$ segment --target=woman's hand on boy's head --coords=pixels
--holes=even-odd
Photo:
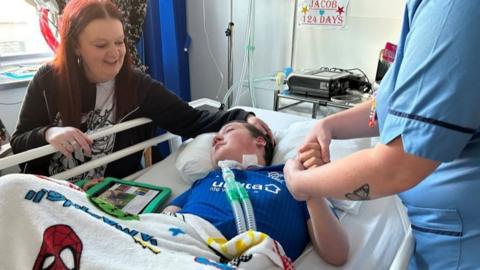
[[[253,125],[258,129],[264,134],[268,136],[271,140],[274,146],[275,144],[274,137],[272,132],[269,126],[264,121],[252,114],[249,114],[247,117],[246,122]]]

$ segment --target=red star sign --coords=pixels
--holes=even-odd
[[[344,11],[344,7],[339,7],[341,6],[337,7],[337,8],[336,12],[340,14],[338,15],[342,15],[342,13],[346,12]]]

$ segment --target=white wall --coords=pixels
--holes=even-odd
[[[370,78],[374,77],[379,51],[389,41],[396,43],[399,35],[405,0],[350,0],[346,28],[336,30],[326,30],[312,26],[295,28],[295,48],[293,66],[297,69],[321,67],[360,68],[365,71]],[[227,27],[230,1],[222,0],[187,0],[187,29],[192,38],[192,42],[189,57],[192,99],[207,97],[221,101],[226,91],[227,77],[227,39],[224,32]],[[262,77],[266,75],[272,75],[290,65],[291,55],[294,0],[256,0],[255,49],[255,62],[254,71],[255,77]],[[233,20],[235,24],[234,41],[234,81],[239,79],[244,53],[248,1],[233,0]],[[269,81],[257,84],[256,96],[259,107],[271,109],[273,102],[273,82]],[[207,49],[207,40],[204,28],[203,3],[205,3],[206,30],[212,53],[224,75],[222,86],[219,92],[221,77]],[[241,105],[251,105],[246,97],[242,99]]]
[[[321,66],[345,68],[361,68],[370,78],[374,78],[379,52],[385,45],[387,41],[396,43],[399,37],[400,29],[404,7],[404,0],[391,0],[387,1],[377,0],[364,0],[360,1],[350,0],[348,11],[347,23],[345,28],[336,30],[319,28],[310,26],[297,28],[296,37],[296,48],[294,58],[294,66],[298,68],[315,68]]]
[[[224,0],[187,0],[187,29],[192,38],[192,42],[189,57],[192,99],[206,97],[222,101],[227,87],[227,66],[228,40],[224,33],[229,21],[230,1]],[[257,77],[272,74],[290,64],[290,55],[293,12],[293,1],[263,0],[257,0],[255,8],[255,62],[254,73]],[[234,0],[233,4],[234,40],[233,50],[234,58],[234,81],[238,80],[242,67],[245,50],[245,35],[248,12],[248,0]],[[264,93],[260,91],[257,98],[261,107],[265,107],[272,103],[271,92]],[[220,91],[221,76],[208,52],[207,43],[207,35],[212,53],[223,75],[223,83]],[[203,3],[205,3],[205,11],[206,35],[204,28]]]

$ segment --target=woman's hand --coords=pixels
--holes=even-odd
[[[45,133],[45,137],[46,141],[50,144],[57,150],[69,158],[72,158],[72,153],[78,150],[82,149],[87,156],[91,156],[91,145],[93,142],[89,137],[77,128],[69,127],[49,127]]]
[[[317,143],[307,143],[303,145],[298,149],[298,153],[297,160],[307,169],[315,168],[325,164],[325,163],[322,158],[321,148],[319,144]]]
[[[316,149],[320,152],[320,157],[318,157],[324,164],[330,162],[330,152],[329,148],[332,138],[332,133],[330,129],[326,125],[324,121],[320,120],[315,124],[313,129],[309,131],[309,132],[305,138],[304,143],[299,149],[299,153],[301,149],[310,149],[309,144],[313,143],[318,145],[319,149]]]
[[[286,184],[288,189],[294,198],[299,201],[304,201],[309,199],[309,195],[303,192],[302,182],[298,179],[298,174],[306,169],[301,164],[298,160],[288,159],[284,167],[284,175]]]
[[[252,114],[249,114],[246,120],[248,123],[253,125],[258,129],[264,134],[268,136],[271,140],[273,144],[274,146],[275,144],[274,137],[272,132],[268,125],[262,120],[259,118],[258,118]]]

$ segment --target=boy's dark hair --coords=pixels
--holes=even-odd
[[[245,126],[250,133],[252,137],[256,138],[258,137],[262,137],[265,141],[266,143],[264,147],[264,159],[267,166],[271,164],[273,157],[274,150],[274,146],[271,138],[268,136],[264,134],[257,128],[253,125],[245,121],[239,120],[235,120],[230,122],[236,122],[240,123]]]

